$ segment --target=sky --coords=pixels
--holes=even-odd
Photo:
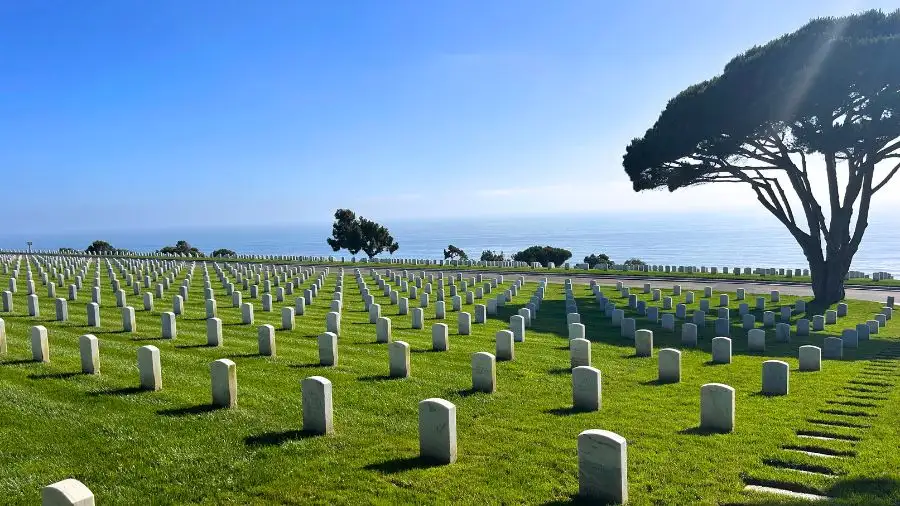
[[[380,221],[548,214],[713,212],[763,213],[751,192],[736,185],[707,186],[674,192],[634,193],[620,163],[626,144],[652,125],[667,101],[685,87],[718,74],[734,55],[796,29],[813,17],[848,14],[871,8],[894,9],[897,2],[852,0],[640,0],[624,2],[589,0],[407,0],[338,2],[282,0],[94,0],[90,1],[0,1],[0,166],[2,226],[8,233],[329,222],[334,209],[345,206]],[[872,213],[887,212],[900,203],[900,182],[878,194]]]

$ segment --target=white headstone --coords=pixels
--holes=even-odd
[[[588,366],[579,366],[572,369],[573,407],[575,410],[586,411],[596,411],[600,410],[602,404],[601,397],[601,373],[598,369]]]
[[[496,389],[496,360],[494,355],[484,352],[478,352],[473,354],[471,361],[472,375],[472,390],[489,393],[493,393]]]
[[[326,378],[319,376],[312,376],[302,380],[301,386],[302,390],[303,431],[310,433],[323,435],[334,434],[333,414],[332,383]]]
[[[708,431],[728,433],[733,432],[735,423],[735,392],[733,388],[727,385],[716,383],[709,383],[701,387],[700,414],[700,428]]]
[[[160,353],[158,348],[151,345],[139,347],[137,352],[140,386],[143,390],[159,391],[162,387]]]
[[[337,335],[332,332],[326,332],[318,335],[318,341],[319,363],[323,366],[336,366],[338,363],[338,346]]]
[[[627,453],[627,442],[622,436],[606,430],[592,429],[579,433],[577,443],[578,465],[579,496],[602,503],[625,504],[628,500]]]
[[[237,403],[237,388],[236,365],[231,359],[219,359],[210,364],[212,403],[213,406],[228,408],[236,407]]]
[[[419,445],[421,458],[447,464],[455,462],[457,457],[456,416],[456,406],[445,399],[431,398],[419,402]]]

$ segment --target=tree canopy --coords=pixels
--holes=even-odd
[[[513,255],[513,260],[517,261],[530,263],[537,262],[545,266],[551,262],[556,265],[560,265],[567,261],[573,255],[570,251],[565,249],[548,246],[533,246],[518,252]]]
[[[198,248],[191,246],[186,240],[178,240],[174,246],[166,246],[157,251],[161,253],[168,254],[173,254],[185,256],[200,256],[201,254]]]
[[[481,253],[480,260],[483,261],[504,261],[504,255],[502,251],[500,253],[490,250],[485,250]]]
[[[334,215],[335,220],[332,229],[332,237],[327,239],[327,243],[332,247],[333,251],[344,249],[354,255],[361,251],[365,252],[370,259],[381,253],[387,250],[391,255],[399,249],[399,245],[390,234],[387,228],[373,221],[357,215],[349,209],[338,209]]]
[[[603,253],[598,254],[592,254],[588,256],[584,257],[584,263],[588,264],[591,269],[600,263],[611,264],[612,262],[609,256]]]
[[[636,191],[659,188],[676,189],[706,183],[741,183],[750,186],[760,203],[792,233],[809,261],[816,301],[825,306],[843,297],[843,280],[866,229],[871,197],[888,183],[900,168],[900,98],[900,11],[887,14],[875,10],[847,17],[815,19],[798,30],[741,54],[729,62],[721,75],[687,88],[670,101],[654,125],[640,138],[634,139],[627,148],[622,163]],[[812,191],[810,154],[823,159],[823,177],[828,179],[828,218]],[[856,225],[850,222],[856,205]]]
[[[455,245],[450,244],[447,249],[443,250],[444,259],[459,259],[464,260],[468,259],[467,255],[464,250],[454,246]]]
[[[103,253],[112,252],[116,250],[109,242],[101,240],[95,240],[84,250],[88,253]]]
[[[233,250],[222,248],[213,251],[211,255],[213,257],[233,257],[237,255]]]

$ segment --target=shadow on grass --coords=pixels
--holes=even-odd
[[[0,362],[0,365],[21,365],[31,363],[38,363],[33,360],[25,359],[21,359],[19,360],[15,360]]]
[[[677,434],[684,435],[695,435],[706,436],[722,434],[723,431],[697,426],[690,428],[681,430]]]
[[[171,339],[160,337],[133,337],[135,338],[131,338],[131,341],[141,342],[142,341],[166,341],[171,340]]]
[[[881,499],[887,499],[886,504],[896,504],[900,503],[900,481],[896,478],[880,477],[878,478],[863,478],[839,479],[833,486],[828,489],[827,495],[834,497],[875,497]]]
[[[378,472],[384,474],[392,474],[417,469],[424,469],[444,465],[442,463],[432,459],[417,456],[413,457],[399,458],[377,463],[366,465],[364,469]]]
[[[571,368],[561,367],[557,368],[553,368],[548,370],[548,374],[555,375],[566,375],[571,373]]]
[[[305,364],[289,364],[288,367],[296,369],[306,369],[313,368],[328,367],[330,366],[326,366],[319,363],[309,363]]]
[[[581,413],[585,413],[590,411],[575,408],[574,406],[567,406],[569,407],[556,408],[545,410],[545,413],[550,414],[556,416],[569,416]]]
[[[365,382],[370,382],[385,381],[395,379],[403,379],[398,377],[393,377],[389,375],[372,375],[368,376],[363,376],[358,378],[358,381]]]
[[[210,404],[201,404],[203,405],[187,406],[189,407],[166,409],[157,411],[157,414],[165,416],[176,417],[195,415],[203,414],[219,410],[224,408]]]
[[[244,441],[247,446],[278,446],[288,442],[301,440],[318,436],[319,434],[307,431],[299,430],[289,430],[285,431],[269,432],[246,437]]]
[[[37,374],[29,374],[27,378],[36,380],[43,379],[66,379],[74,377],[84,375],[80,372],[63,372],[59,373]]]
[[[225,356],[228,358],[245,358],[264,357],[258,353],[245,353],[243,354],[232,354]]]
[[[89,395],[94,396],[108,395],[111,396],[120,396],[133,395],[147,392],[151,392],[149,390],[145,390],[139,387],[126,387],[123,388],[90,392]]]
[[[204,344],[193,344],[175,345],[175,348],[180,349],[186,349],[207,348],[214,348],[217,346],[213,346],[206,343],[202,343]]]
[[[542,503],[543,506],[562,506],[585,505],[591,505],[604,504],[593,498],[587,498],[573,493],[568,499],[560,500],[555,500]]]
[[[420,349],[410,349],[411,354],[412,353],[441,353],[445,351],[440,350],[436,350],[432,348],[422,348]]]

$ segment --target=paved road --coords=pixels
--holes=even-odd
[[[705,279],[635,277],[574,273],[565,275],[557,274],[524,274],[496,271],[472,270],[455,268],[445,270],[444,273],[466,272],[510,276],[524,275],[527,281],[534,282],[547,278],[550,282],[561,283],[569,277],[574,283],[589,284],[591,280],[596,280],[602,285],[614,285],[616,281],[622,281],[627,287],[641,287],[648,282],[657,287],[670,287],[675,284],[680,284],[684,290],[700,290],[709,285],[716,292],[733,292],[738,288],[744,288],[747,293],[758,294],[767,294],[774,289],[785,295],[802,296],[812,296],[811,285],[799,283],[763,282],[757,281],[737,280],[733,281]],[[900,288],[860,287],[846,288],[846,295],[848,299],[886,302],[888,295],[893,295],[896,301],[900,301]],[[382,273],[388,269],[376,269]]]

